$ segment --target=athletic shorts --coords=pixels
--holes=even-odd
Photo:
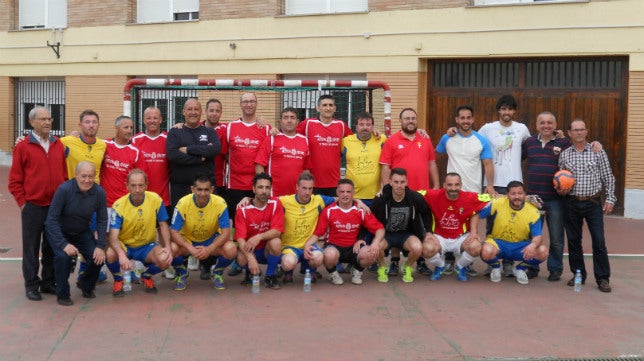
[[[528,240],[516,242],[509,242],[498,239],[487,238],[485,243],[490,243],[494,245],[499,251],[497,257],[506,260],[510,260],[523,261],[524,259],[522,251],[526,247],[532,242]]]
[[[301,262],[303,258],[304,254],[304,249],[297,248],[290,246],[284,246],[281,253],[283,255],[288,254],[292,254],[296,256],[297,260],[297,262]],[[317,244],[313,244],[313,251],[323,252],[322,251],[322,250]]]
[[[327,244],[324,248],[333,248],[337,249],[340,255],[338,263],[349,263],[353,265],[359,265],[357,255],[353,250],[353,246],[343,247],[338,246],[331,244]]]
[[[385,232],[385,239],[387,242],[389,248],[397,248],[400,250],[404,250],[404,244],[409,237],[413,236],[413,234],[408,232]]]
[[[151,242],[149,244],[137,247],[131,247],[123,245],[125,251],[128,259],[137,260],[145,264],[146,264],[146,259],[148,254],[158,245],[157,242]]]
[[[464,241],[468,237],[469,233],[466,233],[455,239],[453,238],[445,238],[439,235],[435,234],[438,239],[440,243],[441,249],[441,253],[444,254],[448,252],[452,252],[456,255],[460,255],[461,251],[461,246]]]

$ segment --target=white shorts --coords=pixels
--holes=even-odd
[[[441,254],[444,254],[448,252],[452,252],[456,255],[460,255],[461,251],[461,246],[462,244],[468,236],[469,232],[464,234],[457,238],[445,238],[439,235],[434,234],[438,239],[440,243],[441,249]]]

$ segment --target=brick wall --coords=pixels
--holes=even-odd
[[[17,1],[11,0],[0,0],[0,31],[5,31],[12,30],[16,27],[14,24],[14,18],[17,24],[18,12]]]
[[[103,0],[99,1],[75,0],[68,0],[68,27],[75,27],[100,26],[122,24],[130,23],[132,18],[132,10],[133,8],[132,1],[135,5],[136,0]]]
[[[644,72],[639,72],[630,72],[629,77],[628,113],[627,136],[625,188],[644,189]]]
[[[244,0],[200,0],[200,20],[213,20],[237,18],[246,18],[271,17],[280,13],[280,5],[285,0],[268,0],[264,1]]]
[[[79,121],[78,116],[84,109],[91,109],[95,111],[99,114],[100,120],[99,137],[106,138],[112,138],[114,135],[114,119],[123,112],[123,88],[128,78],[125,76],[69,76],[65,78],[66,84],[66,109],[65,128],[66,132],[77,130]]]
[[[0,137],[0,151],[10,152],[13,147],[14,137],[14,85],[13,78],[7,77],[0,77],[0,134],[4,134],[5,136]]]

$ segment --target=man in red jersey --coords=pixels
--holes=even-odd
[[[229,172],[227,182],[227,190],[228,194],[227,202],[231,219],[234,219],[235,211],[236,206],[243,197],[253,197],[253,179],[255,175],[255,159],[261,145],[265,138],[269,136],[270,130],[270,126],[260,127],[258,123],[258,118],[256,112],[258,104],[256,95],[253,93],[244,93],[240,99],[240,105],[242,112],[242,116],[238,119],[228,124],[226,135],[224,142],[228,152]]]
[[[255,159],[255,167],[256,173],[266,172],[273,178],[272,195],[276,197],[296,193],[296,185],[299,177],[303,170],[311,168],[310,162],[308,140],[302,135],[297,133],[296,129],[298,122],[297,113],[295,108],[289,107],[282,110],[280,120],[281,133],[265,138]]]
[[[336,187],[340,178],[341,156],[342,146],[341,142],[344,137],[353,134],[348,125],[343,121],[334,118],[334,114],[336,110],[336,104],[333,96],[329,94],[319,96],[316,109],[319,113],[319,118],[314,118],[306,119],[299,124],[297,128],[297,132],[304,135],[308,139],[310,150],[312,167],[311,171],[315,178],[316,186],[313,193],[331,196],[335,196]]]
[[[474,258],[479,256],[481,251],[481,241],[477,233],[479,218],[477,212],[484,208],[490,201],[490,197],[487,193],[479,195],[475,192],[462,191],[462,184],[460,174],[451,172],[447,174],[442,189],[434,190],[428,190],[424,197],[434,217],[433,227],[427,240],[423,244],[422,256],[428,258],[428,262],[435,266],[434,272],[429,278],[434,281],[440,280],[445,268],[445,262],[440,255],[452,251],[455,255],[462,254],[456,265],[458,280],[464,282],[469,280],[466,267],[473,263]]]
[[[259,263],[267,264],[265,282],[266,286],[273,289],[280,289],[280,284],[274,273],[280,261],[281,247],[280,235],[284,232],[284,210],[279,201],[270,197],[272,181],[271,177],[265,173],[260,173],[254,176],[253,183],[254,197],[249,204],[240,208],[235,217],[235,237],[238,243],[237,263],[242,267],[247,266],[246,276],[241,284],[250,284],[250,274],[259,275]]]
[[[144,170],[149,181],[148,190],[156,193],[162,197],[166,211],[170,212],[169,177],[169,173],[168,162],[166,152],[166,145],[167,133],[161,130],[162,117],[159,109],[155,107],[147,107],[143,114],[143,122],[145,126],[145,131],[139,133],[133,137],[131,141],[132,145],[140,151],[139,156],[145,165]]]
[[[405,108],[400,113],[399,118],[401,126],[401,130],[390,137],[384,143],[380,159],[382,184],[389,184],[390,174],[392,168],[402,168],[407,170],[408,174],[408,184],[409,188],[416,191],[430,189],[430,179],[432,184],[431,189],[438,189],[439,185],[439,179],[438,172],[435,160],[434,148],[432,144],[431,139],[423,137],[418,131],[417,114],[415,110],[411,108]]]
[[[67,178],[67,169],[65,158],[64,146],[60,140],[50,134],[52,122],[51,114],[45,107],[37,106],[29,112],[29,123],[33,129],[23,142],[19,143],[14,147],[8,187],[21,210],[23,256],[22,263],[22,269],[26,296],[29,300],[36,301],[42,300],[41,292],[55,294],[54,254],[48,241],[45,229],[45,222],[51,201],[56,190]],[[42,272],[39,278],[39,258],[42,245]]]
[[[352,267],[352,284],[362,284],[362,273],[363,269],[375,263],[380,253],[381,243],[384,242],[385,229],[372,213],[366,213],[363,209],[358,209],[354,202],[353,197],[355,191],[353,182],[348,179],[342,179],[338,182],[337,193],[338,201],[325,208],[320,215],[315,232],[307,241],[304,248],[305,252],[305,258],[309,260],[310,266],[314,269],[323,263],[329,275],[329,279],[335,286],[345,283],[335,267],[340,262],[350,263]],[[329,236],[324,249],[323,257],[320,257],[320,250],[315,245],[321,236],[328,232]],[[362,226],[374,235],[371,245],[367,245],[360,233]]]
[[[107,196],[107,203],[108,209],[119,198],[128,193],[127,186],[127,176],[132,169],[137,168],[145,168],[145,164],[139,156],[139,150],[130,144],[130,140],[133,134],[133,123],[130,117],[121,115],[115,119],[115,127],[116,133],[114,138],[106,141],[106,150],[101,168],[100,179]]]

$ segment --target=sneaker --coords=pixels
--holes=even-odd
[[[164,271],[164,277],[167,279],[173,279],[177,276],[176,275],[174,268],[171,266]]]
[[[243,280],[239,283],[242,285],[249,285],[252,283],[252,279],[249,271],[247,270],[246,269],[245,274]]]
[[[466,273],[469,277],[474,277],[478,276],[478,272],[474,269],[472,265],[471,264],[465,267]]]
[[[342,278],[337,270],[335,270],[329,274],[329,280],[335,285],[341,285],[344,283]]]
[[[181,276],[177,275],[174,280],[175,282],[175,284],[173,288],[176,291],[181,291],[186,289],[187,287],[187,276]]]
[[[191,255],[188,259],[188,264],[187,266],[188,270],[193,271],[195,271],[199,269],[199,264],[200,262],[195,257]]]
[[[216,273],[212,275],[213,287],[214,289],[219,290],[225,290],[226,288],[223,277],[221,274]]]
[[[351,277],[351,282],[354,284],[359,285],[363,283],[362,276],[362,272],[352,267],[351,271],[352,279]]]
[[[435,281],[440,280],[446,268],[447,264],[443,267],[435,267],[433,272],[430,277],[430,280]]]
[[[414,269],[410,266],[406,264],[404,264],[403,267],[403,274],[402,278],[403,282],[410,283],[414,281],[414,279],[412,276]]]
[[[141,280],[142,284],[143,283],[145,290],[146,293],[157,293],[158,290],[157,289],[155,286],[154,280],[151,278],[142,277]]]
[[[514,277],[514,266],[513,262],[503,262],[502,266],[503,268],[503,275],[506,277]]]
[[[377,271],[378,278],[377,276],[378,281],[384,283],[388,282],[388,268],[385,266],[379,266],[379,267]]]
[[[457,266],[456,268],[457,270],[457,279],[462,282],[466,282],[469,281],[469,277],[467,271],[467,267],[461,268]]]
[[[399,267],[398,262],[394,261],[392,261],[389,266],[388,273],[389,276],[397,276],[399,272]]]
[[[514,276],[515,276],[518,283],[523,285],[527,285],[529,282],[529,280],[526,271],[523,269],[516,269],[515,267],[514,272]]]
[[[284,272],[284,274],[282,282],[284,284],[289,284],[293,283],[293,271],[287,271],[289,272]],[[313,280],[313,276],[311,280],[312,282]]]
[[[446,262],[444,267],[443,268],[442,274],[447,275],[451,275],[454,271],[454,267],[455,267],[454,263],[448,262]]]
[[[367,268],[369,272],[376,273],[377,273],[379,266],[377,263],[375,263],[373,264]]]
[[[427,266],[425,262],[421,262],[423,263],[417,264],[416,271],[424,275],[430,275],[432,274],[432,270]]]
[[[278,279],[275,275],[271,275],[273,276],[266,276],[264,281],[265,285],[267,288],[276,289],[280,289],[280,285]]]
[[[113,296],[116,297],[122,297],[126,294],[125,293],[123,289],[123,280],[119,280],[121,281],[115,281],[113,285]]]
[[[234,261],[231,265],[227,275],[233,277],[238,275],[242,273],[243,269],[238,265],[236,261]]]
[[[495,268],[492,268],[490,274],[490,280],[493,282],[497,283],[501,281],[501,268],[499,267]]]

